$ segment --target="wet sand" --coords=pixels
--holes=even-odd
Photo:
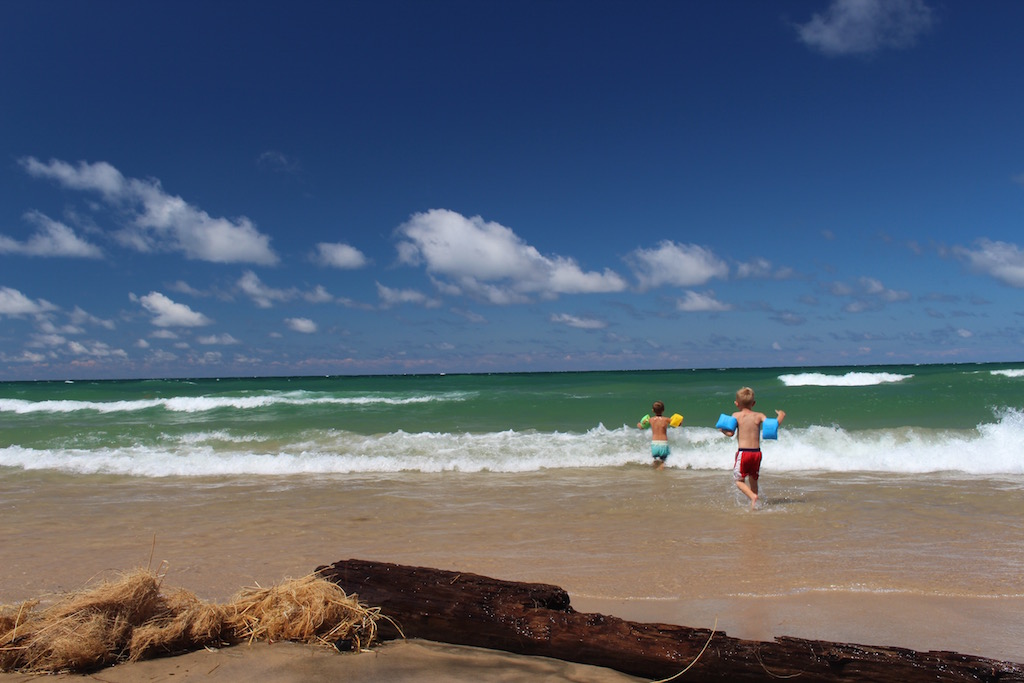
[[[9,603],[72,589],[136,566],[162,566],[167,586],[182,586],[209,600],[225,600],[242,587],[304,575],[320,565],[349,558],[399,562],[563,586],[578,611],[611,614],[628,619],[719,629],[736,638],[769,639],[782,635],[928,650],[948,650],[1012,661],[1024,661],[1024,591],[1020,590],[1019,568],[1024,565],[1024,499],[1019,482],[998,479],[843,475],[764,475],[762,510],[748,513],[726,474],[632,467],[614,471],[549,471],[521,475],[461,474],[223,480],[72,477],[43,473],[0,473],[0,602]],[[497,653],[473,652],[480,665],[509,671],[506,680],[577,680],[565,671],[520,674]],[[181,667],[207,676],[202,652],[146,665],[180,680]],[[357,655],[361,661],[417,660],[427,652],[388,644],[376,655]],[[298,647],[286,669],[324,658]],[[229,647],[216,670],[252,655]],[[332,653],[328,667],[349,657]],[[262,680],[291,680],[280,672]],[[308,672],[300,680],[320,680]]]

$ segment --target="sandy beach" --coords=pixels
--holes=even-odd
[[[238,681],[273,681],[281,683],[310,683],[339,681],[412,683],[420,681],[449,681],[453,683],[474,683],[481,680],[516,682],[534,681],[556,683],[624,683],[643,680],[607,669],[538,657],[528,657],[482,649],[413,640],[385,643],[366,653],[339,653],[324,648],[287,643],[245,645],[213,650],[203,650],[185,655],[114,666],[89,675],[62,674],[44,677],[22,674],[0,674],[1,683],[26,683],[30,681],[101,681],[105,683],[140,683],[156,681],[202,681],[206,683],[234,683]]]
[[[543,475],[420,475],[239,481],[111,478],[101,483],[49,474],[26,474],[0,480],[6,522],[0,533],[0,602],[9,603],[74,589],[132,567],[161,566],[166,586],[181,586],[210,601],[224,601],[243,586],[269,585],[341,559],[361,558],[478,573],[503,579],[557,584],[567,590],[577,611],[610,614],[626,619],[716,629],[736,638],[764,640],[785,636],[958,652],[1011,661],[1024,661],[1024,601],[1017,584],[1024,551],[1019,495],[992,495],[992,480],[926,482],[900,477],[780,475],[764,480],[764,508],[749,513],[724,477],[710,473],[635,467],[616,472],[552,471]],[[541,663],[512,664],[501,654],[389,643],[375,655],[329,655],[283,646],[284,669],[396,666],[399,673],[370,671],[367,680],[430,680],[432,668],[462,667],[450,658],[502,671],[493,680],[575,680],[576,670],[556,663],[542,674],[528,669]],[[146,670],[136,680],[156,680],[187,668],[190,676],[209,675],[251,659],[257,647],[202,653],[100,672],[98,681]],[[253,664],[266,680],[294,680],[268,664]]]

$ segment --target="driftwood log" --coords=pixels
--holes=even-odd
[[[802,683],[862,681],[895,682],[977,681],[990,682],[1024,681],[1024,665],[948,652],[920,652],[902,648],[868,646],[784,637],[766,642],[729,638],[725,633],[673,625],[631,622],[611,616],[575,612],[565,591],[557,586],[506,581],[473,574],[369,561],[347,560],[318,568],[317,572],[393,620],[402,631],[382,620],[379,624],[381,638],[410,637],[545,657],[606,667],[636,676],[663,680],[686,670],[676,681],[773,681],[794,677]]]

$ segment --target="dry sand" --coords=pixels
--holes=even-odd
[[[286,643],[244,645],[214,650],[203,650],[185,655],[114,666],[89,675],[62,674],[44,677],[20,674],[0,674],[0,683],[17,683],[49,681],[100,681],[106,683],[151,683],[155,681],[201,681],[205,683],[236,683],[240,681],[273,681],[277,683],[360,682],[394,683],[432,681],[475,683],[482,680],[495,682],[624,683],[643,680],[603,668],[565,662],[547,658],[522,656],[476,648],[436,643],[420,640],[388,642],[362,653],[340,653],[326,648]]]

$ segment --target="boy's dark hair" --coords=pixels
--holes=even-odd
[[[655,401],[652,406],[652,410],[656,416],[661,416],[664,410],[664,406],[663,402],[659,401]]]

